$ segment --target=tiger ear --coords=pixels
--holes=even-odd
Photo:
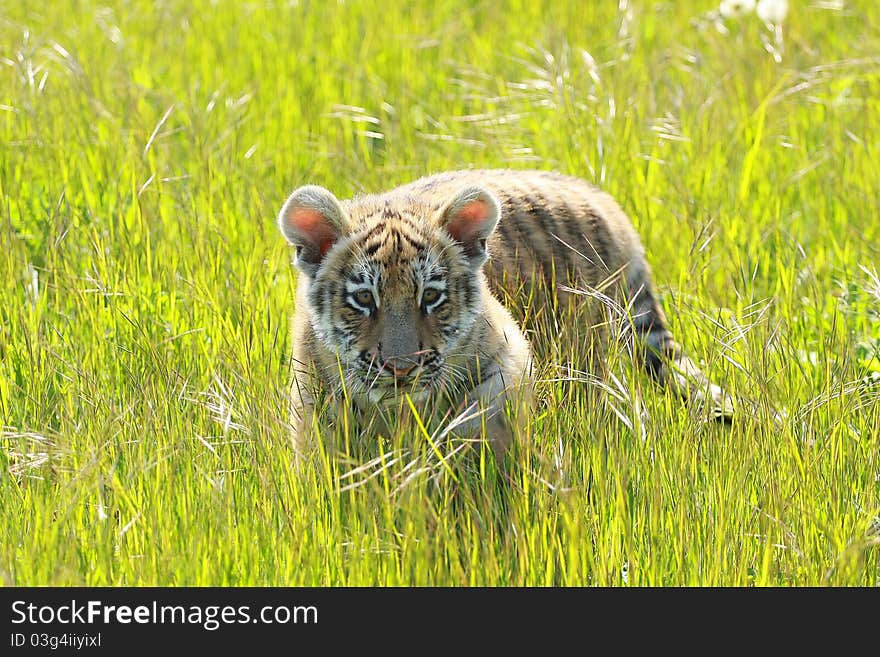
[[[347,232],[347,219],[338,199],[328,190],[319,186],[309,185],[298,188],[287,200],[279,213],[278,223],[281,231],[287,240],[297,248],[296,266],[308,275],[313,276],[327,253],[342,235]]]
[[[473,186],[462,190],[441,210],[440,221],[441,225],[452,238],[462,246],[465,253],[475,268],[483,264],[488,257],[487,240],[497,225],[500,215],[500,205],[496,197],[484,188]]]

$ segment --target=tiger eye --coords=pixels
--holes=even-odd
[[[428,304],[434,303],[440,298],[440,294],[439,290],[432,288],[428,288],[423,291],[422,298],[422,302]]]
[[[354,298],[357,303],[363,306],[368,307],[374,305],[374,299],[373,295],[371,291],[366,289],[362,289],[355,293]]]

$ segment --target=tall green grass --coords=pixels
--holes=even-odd
[[[0,2],[0,584],[113,585],[377,584],[386,585],[877,585],[880,500],[880,194],[880,5],[871,0],[793,3],[779,40],[754,16],[720,23],[710,2],[455,2],[168,2]],[[471,166],[554,168],[595,182],[619,198],[641,233],[676,336],[719,382],[743,399],[740,417],[731,427],[716,426],[635,371],[623,350],[613,350],[605,383],[559,382],[546,362],[539,404],[502,474],[480,446],[442,445],[442,460],[422,433],[405,421],[400,435],[296,473],[288,434],[285,392],[295,276],[273,218],[288,192],[304,182],[323,184],[341,196],[383,189],[433,171]]]

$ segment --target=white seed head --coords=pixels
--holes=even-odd
[[[756,11],[759,18],[766,23],[777,25],[781,24],[785,20],[788,10],[788,0],[759,0]]]

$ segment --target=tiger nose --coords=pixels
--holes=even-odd
[[[409,361],[406,361],[390,358],[385,360],[384,367],[391,372],[397,378],[401,378],[407,375],[415,368],[415,364]]]

